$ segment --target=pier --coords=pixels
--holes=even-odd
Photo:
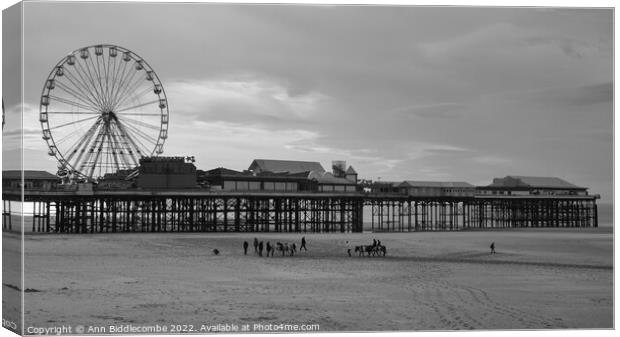
[[[392,194],[360,193],[274,193],[183,191],[94,191],[86,195],[70,192],[27,191],[24,195],[24,201],[33,204],[31,219],[24,218],[25,231],[56,233],[167,232],[260,232],[329,233],[362,232],[368,230],[380,232],[451,231],[478,229],[539,227],[598,227],[596,195],[550,196],[496,196],[478,195],[471,197],[416,197]],[[11,201],[21,201],[20,191],[4,191],[3,192],[3,229],[12,231]],[[370,219],[364,219],[364,208],[369,209]]]

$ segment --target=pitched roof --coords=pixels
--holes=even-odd
[[[242,172],[237,171],[221,167],[213,169],[206,171],[204,171],[204,175],[231,176],[244,175],[244,173]]]
[[[422,187],[445,188],[474,188],[475,186],[470,184],[466,182],[452,182],[430,181],[405,181],[398,186],[400,187]]]
[[[257,171],[265,171],[277,173],[281,173],[286,172],[291,173],[310,172],[308,171],[326,172],[319,162],[298,161],[282,160],[259,159],[255,159],[250,166],[248,170]]]
[[[494,180],[490,187],[519,187],[540,188],[563,189],[586,189],[583,188],[556,177],[544,177],[522,176],[517,176],[511,175],[504,178]]]
[[[371,183],[373,186],[384,185],[388,185],[391,187],[397,187],[402,184],[402,182],[390,181],[375,181]]]
[[[346,171],[345,173],[348,174],[357,174],[357,172],[355,170],[352,166],[349,166],[349,167]]]
[[[58,180],[59,178],[55,175],[43,170],[24,170],[23,173],[24,180]],[[14,180],[17,179],[21,179],[22,175],[22,170],[7,170],[2,172],[2,179],[10,179]]]

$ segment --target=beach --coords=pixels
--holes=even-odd
[[[297,234],[287,233],[142,233],[81,235],[29,234],[25,236],[25,327],[45,327],[63,324],[90,326],[131,325],[187,325],[194,329],[213,324],[318,324],[323,331],[605,328],[613,328],[613,234],[610,228],[593,229],[530,229],[524,230],[396,233]],[[252,241],[255,237],[262,241],[300,243],[302,236],[306,237],[308,250],[289,256],[260,257],[253,253]],[[346,250],[346,241],[353,245],[370,244],[375,238],[388,247],[386,257],[348,257]],[[249,254],[244,256],[242,245],[245,240],[250,243]],[[497,253],[492,255],[488,246],[495,241]],[[16,234],[4,233],[6,239],[20,239]],[[17,291],[5,284],[2,291]]]

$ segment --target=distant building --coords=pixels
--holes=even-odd
[[[223,191],[238,191],[261,192],[293,192],[310,190],[315,189],[311,185],[307,178],[308,172],[294,173],[274,173],[270,172],[254,173],[248,171],[242,172],[224,168],[217,168],[209,171],[200,171],[198,179],[200,185],[207,185],[212,189],[219,189]]]
[[[96,186],[96,190],[119,190],[128,189],[134,187],[134,179],[132,179],[132,175],[134,174],[135,170],[119,170],[114,173],[106,173],[103,178],[99,180]]]
[[[345,173],[345,179],[357,183],[358,179],[358,174],[352,166],[349,166]]]
[[[554,177],[541,177],[519,176],[505,176],[507,177],[493,179],[493,183],[487,186],[483,186],[477,187],[477,193],[484,195],[588,195],[587,188],[577,186],[562,179]]]
[[[474,197],[476,189],[475,186],[465,182],[448,182],[426,181],[404,181],[398,186],[401,193],[406,194],[409,196],[430,197]]]
[[[396,194],[401,193],[399,186],[400,186],[401,182],[387,181],[375,181],[370,184],[370,189],[371,193],[391,193]]]
[[[338,177],[331,173],[327,172],[313,172],[308,173],[307,179],[316,182],[316,190],[319,192],[356,192],[357,189],[356,182],[347,179],[343,177]]]
[[[22,185],[22,171],[23,173],[23,186],[25,190],[38,191],[48,191],[56,189],[60,181],[59,177],[46,171],[38,170],[9,170],[5,171],[2,171],[2,185],[4,190],[17,189],[21,189]]]
[[[325,171],[321,164],[317,162],[300,161],[280,160],[258,159],[254,159],[248,169],[250,171],[257,174],[266,172],[277,173],[298,173],[315,171],[316,172],[325,172]]]
[[[187,162],[186,157],[145,157],[140,160],[139,172],[136,183],[138,188],[151,189],[174,189],[197,188],[197,183],[196,168],[192,162]]]

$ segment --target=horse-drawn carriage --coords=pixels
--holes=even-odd
[[[361,245],[355,246],[355,253],[357,253],[359,257],[360,256],[364,256],[365,253],[367,257],[373,256],[386,256],[387,250],[386,246],[384,245],[378,244],[374,244],[372,245]]]

